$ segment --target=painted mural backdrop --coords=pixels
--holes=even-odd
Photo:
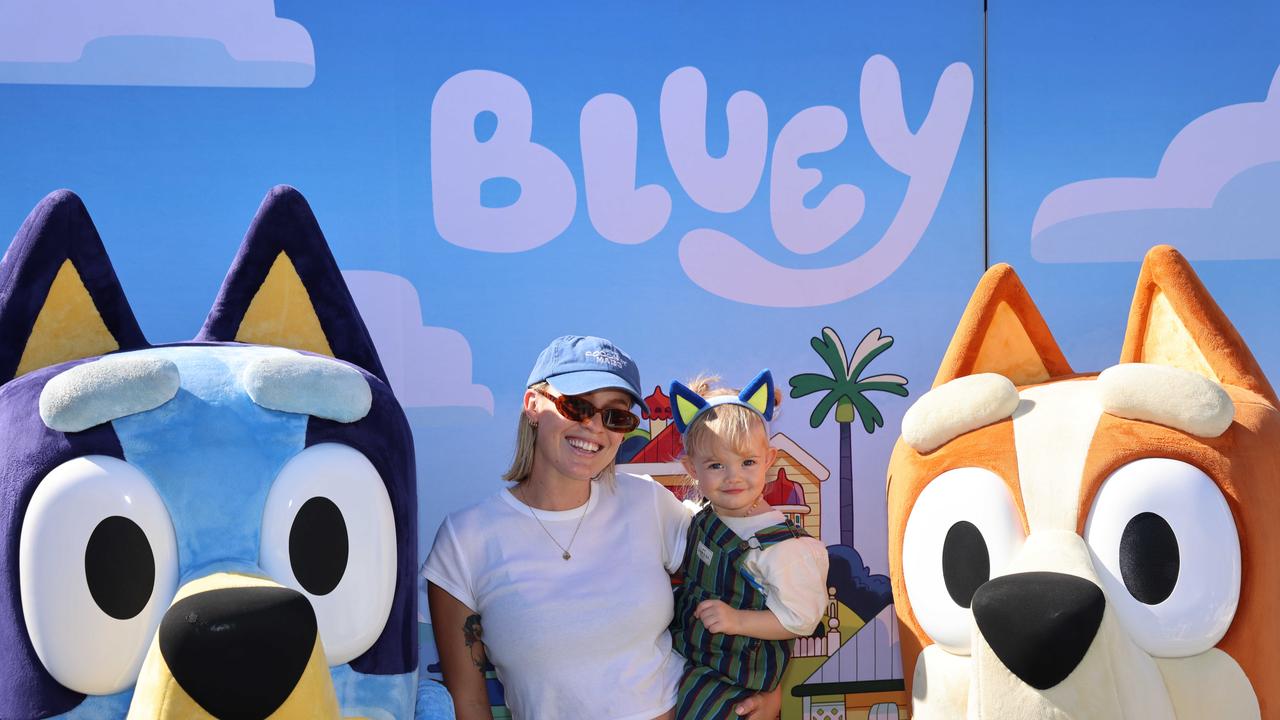
[[[1270,329],[1280,167],[1278,9],[1261,1],[1197,8],[1089,3],[1053,8],[996,5],[987,13],[989,62],[984,66],[984,11],[977,3],[646,3],[641,5],[381,3],[364,6],[261,0],[233,4],[0,0],[0,227],[10,234],[44,193],[67,186],[85,198],[148,336],[159,342],[191,337],[265,189],[286,182],[306,194],[341,265],[413,426],[418,453],[421,557],[442,517],[499,489],[528,367],[550,337],[568,332],[607,335],[638,358],[654,410],[624,447],[624,461],[683,492],[660,386],[710,370],[738,384],[768,366],[791,393],[772,429],[780,457],[768,497],[832,547],[831,604],[822,634],[797,641],[783,706],[786,718],[899,717],[903,686],[886,580],[884,469],[903,411],[927,387],[962,307],[988,258],[1016,263],[1074,362],[1100,366],[1116,355],[1134,264],[1148,245],[1171,240],[1187,252],[1269,370],[1280,369],[1280,336]],[[423,616],[424,666],[435,656]]]
[[[989,13],[989,207],[990,261],[1014,264],[1074,367],[1106,367],[1116,362],[1138,265],[1147,247],[1168,243],[1182,251],[1240,332],[1273,382],[1280,377],[1280,340],[1272,310],[1280,299],[1276,276],[1280,254],[1280,48],[1274,39],[1280,28],[1280,5],[1253,0],[1212,7],[1191,4],[1127,3],[1121,8],[1094,2],[1055,8],[1004,2]]]

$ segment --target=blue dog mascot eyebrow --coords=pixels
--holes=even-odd
[[[64,190],[47,196],[29,215],[0,264],[0,484],[0,718],[451,718],[448,696],[436,683],[418,680],[416,630],[416,484],[412,437],[362,321],[307,203],[292,187],[273,188],[258,211],[202,330],[192,342],[154,346],[145,341],[87,212],[77,196]]]

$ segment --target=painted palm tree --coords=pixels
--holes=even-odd
[[[840,544],[854,547],[852,446],[851,425],[859,417],[868,435],[885,424],[881,412],[865,395],[871,392],[884,392],[903,397],[908,395],[907,378],[896,374],[880,374],[868,377],[861,376],[873,360],[892,346],[894,338],[881,335],[881,328],[874,328],[863,337],[852,356],[848,357],[841,339],[831,327],[824,327],[820,336],[811,338],[811,346],[827,365],[831,375],[803,373],[790,378],[791,398],[797,398],[818,392],[825,392],[810,416],[810,427],[818,428],[833,408],[840,428],[840,465],[839,469],[841,533]]]

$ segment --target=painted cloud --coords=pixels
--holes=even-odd
[[[459,332],[447,328],[423,326],[418,292],[408,280],[398,275],[375,271],[344,271],[343,275],[370,333],[394,391],[404,407],[447,406],[480,407],[493,414],[492,392],[485,386],[472,383],[472,356],[468,341]]]
[[[1140,260],[1147,248],[1160,243],[1173,244],[1192,259],[1249,259],[1280,258],[1280,245],[1274,240],[1280,214],[1273,199],[1280,196],[1280,69],[1276,69],[1265,101],[1238,104],[1216,109],[1192,121],[1172,139],[1153,178],[1101,178],[1073,183],[1052,191],[1041,204],[1032,225],[1032,255],[1041,262],[1103,262]]]
[[[307,87],[315,76],[314,46],[306,29],[294,21],[277,17],[272,0],[0,0],[0,83],[33,84],[144,85],[244,87]]]

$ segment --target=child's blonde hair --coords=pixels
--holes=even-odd
[[[731,403],[726,403],[707,409],[690,424],[683,436],[685,455],[704,455],[709,446],[711,434],[718,436],[739,454],[746,454],[751,447],[751,430],[758,426],[767,433],[768,428],[762,416],[751,408]],[[696,377],[686,384],[689,389],[705,398],[739,395],[740,390],[719,386],[720,376],[705,374]],[[781,392],[775,389],[774,407],[781,405]]]

